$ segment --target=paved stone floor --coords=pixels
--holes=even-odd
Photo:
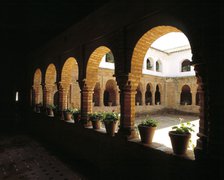
[[[68,167],[68,165],[63,162],[44,148],[41,144],[29,137],[22,135],[9,136],[7,135],[0,135],[0,180],[83,180],[88,179],[82,175],[74,170],[74,168]]]

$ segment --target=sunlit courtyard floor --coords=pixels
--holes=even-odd
[[[154,142],[162,144],[167,147],[171,148],[172,147],[168,133],[171,129],[172,131],[172,126],[180,124],[180,122],[179,118],[183,118],[183,122],[187,122],[188,121],[195,125],[193,128],[194,130],[193,134],[192,132],[191,142],[188,149],[191,150],[196,146],[197,135],[199,128],[199,117],[195,115],[183,115],[177,114],[179,115],[171,114],[163,114],[159,115],[151,115],[150,117],[154,119],[158,120],[159,124],[156,131],[154,136],[153,141]],[[136,125],[138,125],[141,121],[142,120],[146,118],[144,117],[137,117],[136,120]]]

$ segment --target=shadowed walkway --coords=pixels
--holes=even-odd
[[[72,168],[60,160],[54,155],[48,151],[39,143],[31,138],[24,135],[15,135],[11,136],[5,135],[0,135],[0,179],[3,180],[5,179],[10,180],[17,180],[21,179],[30,180],[83,180],[88,179],[82,175]]]

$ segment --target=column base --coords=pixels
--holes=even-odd
[[[127,140],[136,139],[134,138],[139,138],[137,131],[135,128],[120,128],[118,131],[117,136],[123,137]]]

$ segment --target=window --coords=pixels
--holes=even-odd
[[[186,72],[191,70],[190,61],[189,60],[185,60],[182,62],[181,71],[182,72]]]
[[[156,70],[157,72],[161,72],[162,66],[161,68],[161,63],[158,59],[158,61],[156,61]]]
[[[17,103],[19,98],[18,95],[19,97],[19,92],[17,91],[16,93],[15,100]]]
[[[152,70],[153,66],[152,67],[153,61],[153,59],[151,58],[147,58],[146,65],[146,69],[148,70]]]
[[[113,52],[109,52],[106,54],[106,58],[105,61],[110,63],[114,63],[114,57],[112,53]]]

